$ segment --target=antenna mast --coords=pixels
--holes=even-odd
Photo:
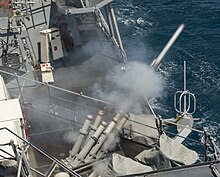
[[[186,76],[187,78],[186,67],[186,61],[184,61],[184,93],[183,91],[184,95],[184,114],[188,113],[187,112],[187,108],[186,107],[187,103],[186,98],[187,100],[186,96],[187,90],[186,83],[187,85],[187,80]]]

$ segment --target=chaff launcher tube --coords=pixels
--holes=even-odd
[[[85,142],[85,144],[89,141],[91,137],[97,129],[101,122],[106,110],[105,109],[106,108],[99,110],[99,111],[93,124],[92,126],[91,124],[91,128],[90,133],[89,133]]]
[[[112,121],[110,123],[99,139],[97,144],[92,148],[85,160],[85,161],[89,161],[94,158],[95,158],[97,153],[100,149],[103,144],[111,132],[113,128],[114,128],[118,121],[119,120],[115,117],[113,117]]]
[[[88,142],[80,152],[81,153],[77,154],[75,159],[71,165],[73,166],[77,166],[78,165],[82,162],[84,162],[84,160],[87,155],[93,146],[98,140],[98,139],[102,133],[105,128],[106,128],[107,124],[106,122],[102,121],[100,125],[94,134]]]
[[[84,123],[82,128],[80,129],[80,133],[71,151],[70,150],[70,154],[69,159],[74,156],[79,152],[81,145],[85,136],[88,132],[87,131],[91,122],[93,118],[92,115],[88,115]]]
[[[127,114],[123,114],[125,115],[119,120],[118,121],[118,122],[113,130],[110,135],[112,137],[110,138],[106,141],[105,142],[101,148],[101,149],[98,153],[97,158],[103,157],[102,156],[108,149],[111,144],[115,138],[117,136],[118,136],[124,125],[129,118],[131,116]]]
[[[115,118],[119,121],[124,115],[124,112],[121,110],[119,110],[120,111],[116,114]]]

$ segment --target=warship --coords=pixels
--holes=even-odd
[[[192,126],[196,120],[193,115],[196,110],[196,96],[187,89],[186,61],[184,63],[184,88],[174,94],[174,108],[177,114],[171,119],[161,118],[151,106],[151,99],[161,92],[157,83],[161,81],[155,75],[164,57],[184,29],[184,24],[181,24],[160,53],[152,62],[150,66],[143,66],[143,64],[128,62],[125,50],[124,50],[111,0],[0,0],[0,136],[0,176],[10,177],[15,176],[20,177],[44,176],[67,177],[72,176],[81,177],[130,176],[175,177],[179,176],[205,177],[209,176],[220,177],[219,167],[219,159],[220,151],[214,139],[206,130],[197,130]],[[139,82],[138,78],[144,78],[149,77],[154,80],[155,86]],[[145,94],[147,87],[153,87],[154,94]],[[190,143],[197,144],[198,149],[193,149]],[[194,139],[190,137],[191,133],[196,134],[198,138]],[[135,68],[139,74],[132,78]]]

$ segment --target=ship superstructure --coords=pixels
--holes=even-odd
[[[1,18],[1,69],[11,72],[19,74],[34,70],[36,76],[39,74],[40,64],[50,63],[52,67],[57,68],[64,66],[69,67],[66,69],[60,69],[54,70],[54,76],[57,83],[61,82],[58,75],[66,74],[70,72],[74,75],[76,68],[71,69],[71,66],[81,65],[83,62],[86,78],[93,68],[92,63],[96,64],[97,69],[100,68],[99,63],[103,61],[106,64],[102,66],[102,70],[107,70],[106,65],[112,65],[114,61],[119,61],[126,64],[127,58],[124,51],[111,2],[111,1],[103,0],[105,1],[90,1],[86,2],[76,1],[27,1],[20,1],[12,2],[8,5],[6,0],[7,10],[11,14]]]

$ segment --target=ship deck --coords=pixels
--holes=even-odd
[[[53,67],[54,83],[46,84],[41,82],[41,73],[39,69],[33,67],[30,60],[23,61],[21,68],[13,68],[9,66],[0,66],[0,72],[4,77],[9,91],[12,98],[20,97],[23,112],[28,125],[28,140],[48,154],[59,160],[65,159],[68,155],[78,134],[79,130],[87,115],[91,114],[94,118],[97,114],[98,110],[106,106],[109,111],[105,116],[104,120],[108,122],[112,119],[114,112],[112,108],[116,105],[107,104],[107,102],[92,98],[93,94],[91,91],[94,83],[103,82],[107,76],[114,74],[113,70],[116,66],[120,69],[121,64],[112,44],[97,25],[93,18],[92,14],[83,14],[74,16],[66,14],[63,23],[68,23],[70,29],[73,33],[75,46],[68,53],[64,58],[51,62]],[[39,35],[40,31],[50,28],[59,26],[57,19],[64,16],[58,14],[55,4],[48,0],[30,7],[32,12],[26,22],[26,29],[22,29],[18,35],[18,31],[8,33],[7,29],[0,32],[0,37],[6,41],[14,38],[15,35],[22,37],[27,29],[36,63],[40,63],[40,58],[39,46],[40,40]],[[218,176],[212,171],[213,167],[208,164],[190,166],[179,169],[175,168],[154,173],[148,173],[147,176],[157,177],[176,176],[188,176],[186,175],[205,177],[213,175]],[[117,153],[125,155],[131,158],[149,147],[142,144],[131,141],[127,139],[121,138],[121,142],[116,149]],[[29,157],[31,161],[30,165],[43,173],[46,172],[53,162],[35,150],[30,148],[29,153]],[[8,26],[8,21],[5,17],[1,19],[1,26]],[[214,166],[220,168],[219,164],[215,163]],[[137,174],[136,176],[142,176],[147,174]],[[18,58],[14,58],[19,64]],[[21,52],[25,53],[24,48]],[[115,87],[111,85],[110,88]],[[0,52],[3,53],[1,48]]]
[[[96,115],[98,110],[106,105],[80,96],[79,93],[83,93],[83,95],[91,96],[90,87],[96,82],[104,79],[111,71],[114,67],[120,63],[110,42],[90,15],[79,15],[71,20],[73,16],[67,16],[65,20],[69,23],[71,30],[75,32],[74,41],[75,45],[73,49],[62,59],[52,62],[54,79],[54,83],[46,84],[41,83],[41,74],[40,70],[34,70],[30,60],[26,59],[25,67],[17,68],[13,68],[4,66],[0,66],[0,73],[4,78],[8,89],[12,98],[20,97],[25,118],[29,125],[28,132],[29,141],[52,156],[60,160],[67,158],[75,140],[71,135],[76,137],[82,124],[87,114]],[[35,62],[40,62],[36,59],[40,58],[39,49],[39,34],[41,30],[52,27],[53,19],[57,12],[54,5],[50,5],[50,1],[46,1],[42,4],[33,6],[30,20],[26,20],[26,27],[33,51],[35,54]],[[35,150],[30,147],[29,154],[31,161],[31,166],[45,173],[53,162]],[[8,31],[1,31],[1,36],[3,40],[8,40],[12,39],[14,34],[10,35],[2,35]],[[7,18],[1,20],[1,25],[7,28],[8,22]],[[25,32],[21,30],[21,35],[15,32],[18,37],[25,36]],[[42,9],[45,13],[39,13]],[[77,25],[77,20],[81,23]],[[111,117],[107,115],[107,120]],[[14,52],[19,52],[18,49]],[[23,48],[22,52],[25,53]],[[0,51],[2,54],[2,48]]]

